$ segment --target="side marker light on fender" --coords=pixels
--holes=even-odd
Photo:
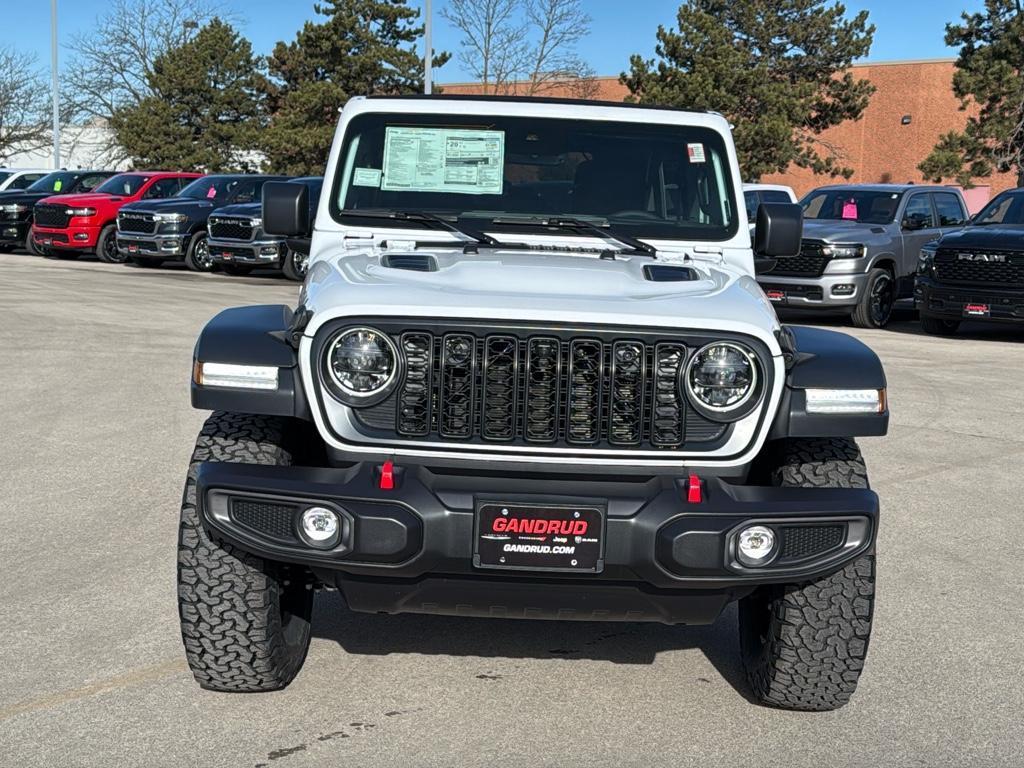
[[[885,389],[805,389],[806,413],[833,414],[860,414],[881,413],[885,412],[887,405]]]
[[[222,363],[196,361],[194,365],[193,378],[196,384],[204,386],[246,389],[273,390],[278,388],[278,368],[269,366],[256,366]]]

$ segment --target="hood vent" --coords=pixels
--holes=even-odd
[[[381,262],[383,266],[395,269],[402,269],[410,271],[425,272],[433,272],[438,270],[437,262],[433,256],[428,254],[408,253],[388,253],[383,256]]]
[[[643,267],[644,276],[646,280],[654,282],[680,282],[697,280],[698,276],[692,268],[654,264],[648,264]]]

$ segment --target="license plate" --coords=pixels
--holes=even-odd
[[[53,244],[53,240],[50,238],[44,238],[42,241],[43,245],[47,246],[51,246]]]
[[[781,301],[785,299],[785,294],[783,291],[775,290],[770,290],[766,292],[767,298],[771,301]]]
[[[138,245],[136,244],[129,244],[128,247],[128,252],[131,253],[137,253],[138,251]]]
[[[965,304],[963,310],[964,316],[973,317],[990,317],[990,304]]]
[[[229,252],[222,252],[221,255],[222,259],[226,261],[230,261],[233,259],[233,255]]]
[[[599,572],[603,567],[604,512],[601,508],[590,506],[555,506],[514,503],[482,502],[477,509],[476,541],[474,564],[482,568],[557,571]]]

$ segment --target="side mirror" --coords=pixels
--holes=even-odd
[[[306,237],[310,232],[309,192],[306,185],[280,181],[264,183],[262,194],[262,215],[264,231],[270,235],[289,237]]]
[[[770,259],[792,257],[799,255],[801,249],[803,216],[801,207],[797,204],[787,203],[761,203],[758,208],[753,247],[755,259]]]

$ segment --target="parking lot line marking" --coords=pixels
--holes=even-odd
[[[18,715],[46,709],[79,699],[124,688],[170,675],[188,671],[184,659],[167,660],[160,664],[133,670],[124,674],[102,680],[79,688],[71,689],[15,704],[0,710],[0,722]]]

